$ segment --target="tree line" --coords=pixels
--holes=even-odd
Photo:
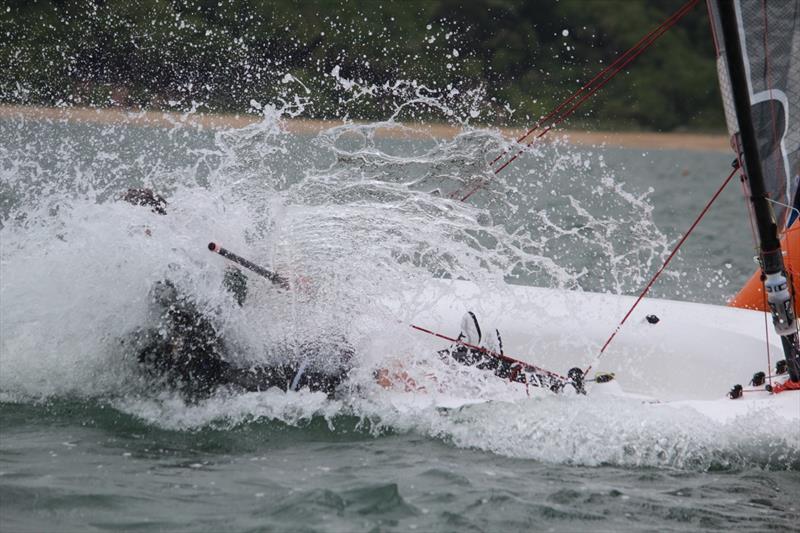
[[[10,104],[118,106],[215,112],[252,112],[267,102],[296,107],[303,117],[377,120],[399,111],[402,119],[464,120],[505,125],[527,124],[550,110],[684,4],[682,0],[288,0],[114,0],[83,2],[63,0],[10,0],[0,11],[0,102]],[[599,129],[615,127],[663,130],[718,130],[724,123],[707,12],[701,2],[679,23],[582,108],[571,124]]]

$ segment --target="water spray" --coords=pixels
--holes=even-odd
[[[477,346],[467,343],[460,339],[453,338],[410,323],[411,328],[466,347],[480,352],[490,357],[510,364],[517,372],[522,371],[544,376],[561,384],[561,386],[572,384],[579,393],[583,393],[583,382],[593,380],[585,380],[582,372],[577,368],[571,369],[568,377],[536,366],[521,360]],[[265,278],[275,284],[287,290],[291,288],[289,281],[284,277],[266,268],[260,266],[222,247],[211,241],[208,245],[208,249],[245,268]],[[606,381],[610,379],[603,380],[597,379],[598,382]]]

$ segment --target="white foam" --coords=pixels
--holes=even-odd
[[[260,123],[204,136],[178,121],[167,131],[118,126],[88,127],[60,124],[58,139],[35,141],[41,125],[22,123],[0,150],[3,182],[14,194],[14,205],[0,230],[0,390],[7,401],[71,397],[108,400],[121,410],[162,428],[191,429],[220,424],[229,426],[267,418],[298,426],[315,417],[353,416],[401,431],[414,431],[506,455],[584,464],[619,463],[685,465],[718,443],[736,447],[730,426],[712,427],[709,439],[688,434],[681,416],[652,415],[641,404],[543,397],[539,390],[529,399],[523,390],[474,370],[445,367],[434,353],[444,345],[411,332],[407,322],[436,303],[432,294],[396,306],[410,290],[435,277],[471,279],[494,287],[509,279],[560,287],[580,288],[586,274],[572,262],[577,250],[583,250],[599,273],[591,281],[619,290],[634,286],[664,250],[665,240],[652,223],[647,195],[630,194],[605,168],[601,155],[573,152],[563,142],[532,150],[517,171],[494,178],[486,163],[509,146],[497,132],[465,128],[455,139],[388,142],[376,132],[408,133],[399,122],[421,108],[437,110],[462,125],[488,108],[481,90],[448,91],[457,106],[420,83],[403,80],[377,88],[346,79],[337,71],[332,74],[353,99],[390,97],[395,110],[390,119],[365,125],[347,124],[300,143],[283,132],[281,118],[302,113],[305,100],[293,99],[282,108],[259,102]],[[194,297],[236,349],[239,362],[263,362],[274,342],[334,329],[346,335],[359,353],[353,379],[367,394],[332,403],[319,394],[267,392],[215,397],[192,405],[169,395],[142,398],[133,356],[120,341],[147,321],[148,292],[154,282],[168,278]],[[252,275],[247,303],[240,309],[221,287],[225,261],[205,249],[211,239],[269,268],[311,280],[308,292],[281,293]],[[410,401],[375,390],[371,370],[398,362],[429,392]],[[112,200],[125,187],[148,185],[168,196],[168,216]],[[467,204],[454,199],[491,176],[492,184]],[[493,402],[447,411],[439,409],[465,403],[465,399]],[[591,194],[579,196],[591,171],[595,174]],[[550,195],[555,184],[572,189],[572,194]],[[658,423],[639,425],[636,418],[654,416]]]

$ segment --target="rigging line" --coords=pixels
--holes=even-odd
[[[772,199],[767,197],[766,201],[784,207],[788,210],[797,214],[800,219],[800,209],[786,203]],[[786,227],[781,233],[785,235],[790,230]]]
[[[768,378],[769,384],[772,387],[772,379],[771,372],[772,370],[771,359],[769,337],[769,329],[768,316],[767,309],[769,309],[767,296],[766,291],[762,291],[764,311],[765,340],[766,342],[767,370],[767,373],[770,374]]]
[[[604,79],[578,100],[574,105],[564,112],[555,120],[539,133],[513,156],[507,160],[499,167],[493,170],[493,174],[497,175],[529,149],[535,141],[543,136],[556,126],[565,120],[579,108],[582,104],[613,79],[614,76],[645,51],[645,47],[626,59],[612,75]],[[462,199],[463,202],[488,183],[489,179],[482,180],[466,195]],[[659,36],[666,32],[665,28],[659,35]]]
[[[634,303],[617,326],[603,346],[595,359],[587,368],[584,372],[585,376],[589,372],[603,354],[616,335],[638,305],[677,253],[681,247],[708,211],[712,205],[739,169],[736,165],[717,190],[694,221],[688,230],[682,237],[659,269],[647,284]]]
[[[527,150],[536,139],[540,138],[571,115],[585,101],[608,83],[629,64],[651,46],[659,38],[681,19],[697,4],[700,0],[691,0],[687,3],[638,42],[610,65],[603,70],[585,85],[538,122],[527,132],[516,141],[516,145],[529,136],[551,118],[557,118],[543,131],[499,167],[493,170],[494,175],[498,174]],[[475,193],[486,185],[491,178],[482,180],[460,199],[464,202]],[[587,90],[589,91],[574,105],[558,115],[558,112]],[[509,154],[509,149],[507,149],[492,161],[490,168],[503,157]],[[592,87],[596,81],[596,86]]]
[[[758,240],[753,211],[752,210],[751,203],[747,201],[748,193],[748,187],[746,183],[746,176],[743,172],[740,180],[742,188],[743,198],[748,215],[754,247],[758,254]],[[769,337],[768,307],[766,293],[763,289],[763,281],[762,283],[764,318],[764,323],[766,354],[768,366],[768,371],[771,370],[771,359]],[[738,146],[733,148],[736,150],[737,156],[736,163],[741,167],[741,160],[739,156]],[[770,385],[772,384],[770,376]]]
[[[687,11],[691,9],[698,0],[691,0],[659,25],[653,29],[614,61],[583,86],[544,117],[539,119],[527,132],[518,138],[514,143],[518,144],[522,142],[542,125],[555,115],[564,107],[595,83],[600,78],[613,69],[647,41],[658,31],[667,24],[673,24],[684,15],[683,10]],[[505,155],[508,154],[510,149],[506,149],[491,162],[490,166],[492,166]],[[658,35],[651,41],[645,45],[645,48],[654,42],[660,35]]]
[[[550,124],[541,132],[536,135],[533,140],[528,143],[512,157],[494,171],[497,174],[508,166],[512,162],[524,153],[535,141],[543,136],[556,126],[565,120],[571,115],[588,99],[612,80],[614,76],[646,50],[643,48],[629,58],[610,76],[602,80],[597,86],[593,88],[587,93],[570,108]],[[659,36],[666,32],[665,28]]]
[[[750,224],[753,241],[756,252],[758,252],[758,239],[755,226],[754,215],[751,208],[751,203],[747,201],[748,193],[748,188],[746,184],[746,175],[742,172],[741,179],[743,198],[748,215],[748,219]],[[769,338],[769,326],[768,315],[769,315],[766,291],[763,288],[763,280],[762,282],[763,312],[764,320],[765,342],[768,374],[771,370],[771,350]],[[741,167],[741,161],[738,155],[736,161]],[[769,202],[780,203],[769,198],[765,198]],[[772,377],[771,374],[768,379],[771,386],[772,384]],[[735,148],[738,154],[738,148]],[[796,209],[791,206],[790,209]],[[760,261],[758,267],[760,270]]]
[[[687,13],[697,2],[691,1],[682,8],[683,12],[675,19],[664,23],[653,31],[653,37],[649,39],[647,43],[632,53],[629,57],[625,57],[622,61],[608,76],[601,79],[598,83],[596,87],[594,87],[574,105],[563,113],[542,132],[535,137],[534,141],[541,137],[572,114],[581,104],[612,80],[623,69],[646,50],[660,37],[665,33]],[[498,173],[506,167],[532,145],[533,141],[531,141],[513,157],[496,170],[495,173]]]
[[[748,192],[748,188],[746,184],[746,175],[742,173],[741,179],[743,198],[748,215],[748,219],[750,224],[753,241],[756,252],[758,251],[758,240],[753,213],[750,204],[747,200]],[[768,306],[766,292],[763,288],[763,281],[762,284],[762,295],[763,299],[765,340],[767,363],[767,370],[771,373],[771,357],[769,337]],[[741,160],[737,156],[737,160],[741,166]],[[769,382],[772,386],[772,380],[770,375]]]

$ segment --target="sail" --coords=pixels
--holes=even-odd
[[[733,2],[738,20],[739,39],[742,49],[751,105],[750,114],[755,128],[765,185],[780,230],[790,227],[799,214],[787,206],[800,207],[797,193],[800,173],[800,0],[717,0]],[[730,88],[727,60],[717,2],[712,0],[708,2],[715,42],[718,53],[717,70],[725,108],[726,121],[731,138],[739,131]]]

